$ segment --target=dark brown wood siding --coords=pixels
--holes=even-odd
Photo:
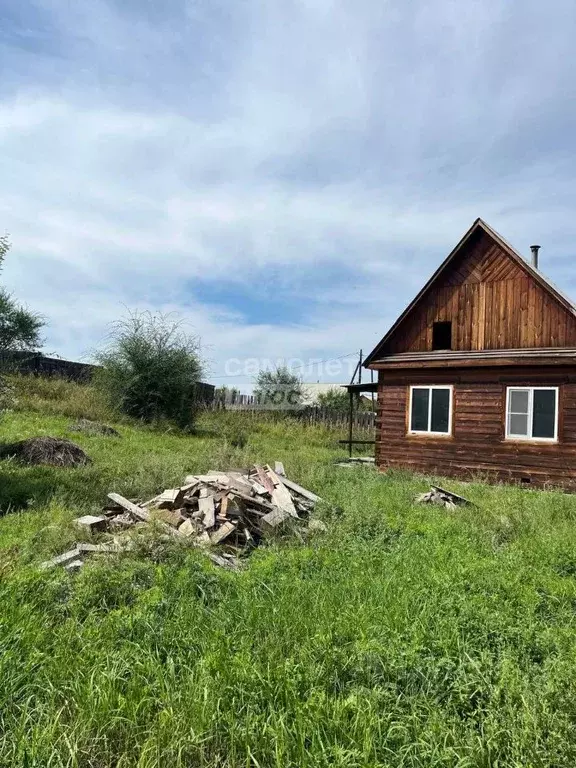
[[[516,369],[458,369],[446,371],[381,371],[379,375],[378,412],[376,427],[376,461],[379,468],[400,467],[424,473],[465,478],[481,475],[491,480],[514,481],[527,481],[536,486],[559,486],[569,490],[576,490],[576,367],[559,372],[557,368],[528,367],[520,372]],[[511,441],[505,439],[505,408],[506,386],[559,386],[559,438],[557,443]],[[453,433],[451,437],[412,436],[407,434],[407,419],[410,384],[452,384],[454,388],[453,417]]]
[[[396,330],[385,346],[384,354],[431,351],[432,347],[432,328],[435,321],[452,321],[452,350],[515,349],[526,348],[576,346],[576,318],[507,255],[505,251],[484,232],[479,232],[451,266],[447,274],[431,287]]]

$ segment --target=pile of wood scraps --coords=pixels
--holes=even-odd
[[[375,465],[375,457],[350,457],[348,458],[339,459],[335,462],[336,466],[343,467],[352,467],[356,465],[371,466]]]
[[[418,495],[415,499],[415,503],[431,503],[440,505],[452,510],[457,508],[459,506],[469,505],[471,503],[467,499],[452,492],[437,486],[431,486],[431,490],[429,492]]]
[[[44,568],[60,565],[70,570],[75,570],[82,566],[84,556],[94,553],[118,552],[132,544],[130,537],[122,536],[122,532],[156,525],[164,535],[190,541],[194,545],[204,548],[211,559],[219,565],[235,569],[239,564],[238,557],[258,546],[264,536],[290,521],[303,524],[307,521],[320,497],[287,478],[282,463],[276,462],[273,470],[270,465],[253,465],[248,471],[210,471],[206,474],[190,475],[186,477],[182,486],[165,490],[153,498],[142,503],[133,502],[116,493],[108,493],[108,503],[101,515],[86,515],[75,520],[75,525],[85,533],[110,534],[112,543],[77,545],[67,552],[43,564]],[[220,554],[207,550],[217,547]]]

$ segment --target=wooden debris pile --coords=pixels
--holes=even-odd
[[[351,467],[357,465],[371,466],[375,465],[375,457],[350,457],[348,458],[339,459],[335,462],[336,466],[345,467]]]
[[[456,509],[459,506],[469,505],[471,503],[467,499],[452,492],[436,486],[431,486],[431,490],[427,493],[419,494],[415,499],[415,503],[431,503],[440,505],[452,510]]]
[[[221,566],[234,567],[238,565],[237,555],[248,552],[259,544],[265,534],[277,529],[289,520],[296,522],[306,520],[320,497],[287,478],[282,463],[276,462],[275,467],[255,465],[247,471],[211,471],[206,474],[186,476],[183,486],[165,490],[154,498],[142,503],[135,503],[116,493],[108,493],[108,504],[101,515],[86,515],[75,520],[75,525],[86,533],[116,533],[113,544],[89,545],[78,544],[74,549],[44,564],[43,567],[61,565],[72,571],[82,566],[82,556],[94,552],[115,552],[122,549],[119,532],[156,523],[164,534],[188,540],[197,547],[217,547],[223,554],[208,553],[212,560]]]

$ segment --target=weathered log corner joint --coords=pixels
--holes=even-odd
[[[576,307],[538,270],[535,258],[529,263],[483,220],[477,220],[363,363],[377,374],[376,463],[379,468],[404,467],[421,472],[468,478],[479,474],[490,480],[512,481],[538,487],[559,487],[576,490]]]

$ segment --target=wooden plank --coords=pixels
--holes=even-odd
[[[214,484],[218,483],[223,484],[227,484],[229,481],[228,474],[221,472],[216,472],[212,471],[208,473],[195,476],[197,480],[203,483],[210,484]]]
[[[304,488],[286,477],[282,477],[282,481],[285,486],[307,499],[316,503],[323,499],[312,492]],[[368,441],[372,443],[375,441]]]
[[[229,493],[229,501],[233,500],[234,497],[238,497],[252,506],[256,506],[268,510],[272,509],[273,505],[272,503],[260,497],[254,496],[249,496],[235,489]]]
[[[552,346],[551,337],[551,317],[553,310],[552,305],[553,299],[548,296],[544,296],[542,306],[542,346]],[[556,305],[555,300],[553,305]]]
[[[270,479],[261,465],[255,464],[254,467],[257,473],[258,479],[259,481],[266,489],[270,494],[274,491],[274,483]]]
[[[196,526],[192,520],[188,519],[182,523],[178,529],[179,534],[186,537],[195,536],[198,532]]]
[[[535,334],[534,341],[534,346],[537,347],[543,346],[543,300],[544,296],[541,288],[538,285],[535,290],[534,299],[534,330]]]
[[[235,571],[239,569],[240,565],[239,561],[236,558],[232,559],[226,558],[212,552],[205,552],[205,554],[212,562],[220,567],[230,570]]]
[[[183,522],[184,518],[179,510],[165,509],[159,509],[151,511],[151,518],[156,521],[160,521],[169,525],[173,528],[177,528]]]
[[[523,278],[521,282],[520,293],[520,299],[519,338],[519,347],[529,347],[528,343],[526,330],[528,323],[528,303],[529,283],[528,278]]]
[[[104,516],[85,515],[77,518],[73,521],[75,526],[89,534],[100,531],[104,531],[108,525],[108,518]]]
[[[80,553],[108,554],[115,553],[123,552],[123,547],[114,543],[110,544],[102,543],[104,544],[78,543],[76,546]]]
[[[199,499],[199,510],[203,515],[203,523],[206,528],[212,528],[215,524],[215,515],[214,496],[207,496]]]
[[[151,518],[150,513],[144,510],[140,507],[126,499],[118,493],[109,493],[106,497],[119,506],[125,509],[142,521],[146,522],[150,522]]]
[[[59,565],[65,565],[76,560],[81,555],[80,548],[76,547],[68,551],[45,562],[41,563],[40,567],[43,571]]]
[[[478,323],[477,346],[477,350],[483,350],[485,346],[486,316],[486,286],[484,282],[479,284],[478,307]]]
[[[239,473],[229,473],[228,478],[229,476],[229,487],[240,491],[244,494],[248,496],[252,495],[253,491],[252,484]]]
[[[268,492],[266,488],[257,481],[255,480],[251,480],[251,484],[253,489],[256,494],[263,496],[267,494]]]
[[[215,545],[223,541],[235,531],[237,527],[237,523],[226,522],[217,530],[210,535],[210,542]]]
[[[275,528],[279,526],[288,519],[290,518],[290,514],[286,510],[275,507],[273,510],[262,517],[262,522],[272,528]]]
[[[285,511],[291,516],[297,518],[299,517],[291,496],[289,490],[283,484],[279,484],[271,495],[273,504],[274,504]]]
[[[456,504],[463,505],[470,505],[470,502],[465,498],[451,491],[449,491],[438,486],[433,485],[431,487],[433,491],[449,496],[451,500]]]

